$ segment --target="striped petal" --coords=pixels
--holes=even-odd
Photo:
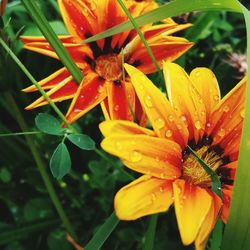
[[[194,140],[196,144],[203,137],[205,129],[206,119],[206,111],[205,107],[204,102],[197,89],[194,85],[185,71],[178,65],[173,63],[165,62],[163,68],[165,80],[170,102],[172,106],[175,110],[179,117],[181,117],[186,120],[189,132],[189,140]]]
[[[117,217],[122,220],[134,220],[144,216],[161,212],[166,212],[173,202],[172,195],[172,181],[164,180],[159,179],[148,176],[143,176],[124,187],[116,194],[114,202],[115,210]]]
[[[166,139],[140,134],[134,135],[130,135],[125,134],[119,135],[109,136],[104,139],[101,144],[102,148],[109,153],[121,158],[126,166],[138,172],[160,178],[165,179],[174,179],[180,176],[181,172],[180,167],[182,155],[181,156],[182,151],[178,144],[172,141]]]
[[[98,75],[93,72],[90,72],[90,73],[86,75],[78,88],[78,89],[71,104],[67,113],[66,118],[69,123],[71,123],[75,121],[81,117],[86,113],[97,105],[106,98],[107,94],[106,95],[106,90],[104,84],[105,82]]]
[[[167,99],[159,89],[141,72],[132,66],[125,63],[125,67],[130,77],[138,97],[157,135],[164,138],[172,139],[180,144],[182,148],[186,147],[188,138],[188,132],[185,123],[180,119],[174,111]]]
[[[189,183],[184,180],[178,179],[173,184],[174,202],[176,215],[179,229],[182,241],[184,245],[188,245],[192,243],[196,238],[200,230],[202,225],[205,221],[208,215],[211,208],[212,202],[213,200],[210,194],[204,189]]]

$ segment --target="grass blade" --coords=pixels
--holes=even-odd
[[[85,250],[97,250],[101,248],[104,243],[116,227],[118,225],[119,221],[114,212],[110,215],[110,216],[105,222],[99,229],[95,234],[91,240],[89,242],[84,249]]]
[[[250,249],[250,216],[249,212],[250,190],[250,175],[249,166],[250,144],[250,88],[249,84],[250,76],[250,70],[248,70],[247,98],[246,103],[246,113],[245,117],[241,144],[237,170],[236,173],[236,178],[234,183],[234,187],[229,216],[228,221],[226,226],[222,244],[222,250],[233,249],[241,250],[246,249]],[[245,7],[241,5],[242,10],[244,14],[247,28],[247,48],[248,64],[250,61],[250,12]]]
[[[168,3],[156,9],[138,17],[134,19],[139,27],[140,26],[162,20],[165,18],[180,15],[187,12],[194,11],[202,11],[221,10],[225,10],[230,11],[237,12],[241,13],[241,9],[236,1],[222,0],[197,0],[189,1],[187,5],[187,0],[176,0]],[[87,43],[95,41],[99,39],[111,36],[128,30],[133,29],[133,24],[130,22],[125,22],[110,29],[89,38],[83,41],[83,43]]]
[[[158,218],[158,214],[155,214],[150,217],[148,229],[145,236],[144,250],[153,250],[154,248],[154,242],[156,230],[157,222]]]
[[[36,5],[35,1],[25,0],[21,0],[24,5],[26,9],[33,19],[41,31],[44,36],[48,41],[62,62],[71,74],[78,84],[79,83],[81,82],[83,78],[83,74],[82,73],[75,63],[71,57],[68,52],[62,44],[44,16]]]

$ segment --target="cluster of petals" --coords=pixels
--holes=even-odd
[[[145,116],[129,78],[122,75],[122,57],[125,62],[135,66],[146,74],[152,73],[156,71],[152,61],[135,30],[128,31],[88,44],[82,44],[81,41],[89,37],[104,31],[112,27],[128,20],[128,18],[116,0],[58,0],[59,5],[63,19],[69,33],[69,35],[61,35],[59,38],[73,59],[84,75],[82,82],[78,85],[65,67],[62,68],[39,82],[43,89],[47,91],[47,95],[55,102],[59,102],[72,99],[65,118],[71,123],[77,120],[100,103],[106,119],[117,119],[132,120],[130,109],[128,104],[128,100],[135,113],[136,117],[141,123],[145,122]],[[141,30],[145,37],[159,64],[162,65],[162,60],[166,59],[172,61],[176,59],[189,49],[193,44],[184,38],[173,36],[173,33],[183,30],[191,26],[190,24],[185,24],[179,25],[171,19],[165,19],[162,24],[154,25],[147,25],[141,28]],[[24,36],[20,38],[24,44],[24,48],[53,58],[59,59],[56,53],[44,37],[32,37]],[[124,2],[132,16],[136,17],[158,6],[154,1],[136,1],[128,0]],[[45,105],[48,101],[41,97],[25,108],[31,109]],[[26,92],[38,91],[35,86],[31,86],[23,90]]]
[[[152,129],[145,128],[129,121],[106,121],[100,124],[101,131],[105,137],[101,144],[104,150],[120,158],[127,167],[144,175],[120,190],[116,195],[114,203],[117,216],[123,220],[134,220],[143,216],[166,211],[174,203],[179,230],[183,244],[188,245],[194,242],[196,249],[203,249],[210,233],[219,216],[226,224],[232,192],[233,183],[238,159],[239,147],[245,108],[245,99],[246,77],[221,100],[218,82],[212,71],[206,68],[195,68],[189,76],[179,65],[164,61],[163,71],[169,100],[141,71],[130,65],[125,65],[137,95],[152,125]],[[222,199],[211,190],[211,180],[203,168],[192,159],[192,155],[187,152],[188,145],[194,149],[197,153],[216,173],[221,180]]]

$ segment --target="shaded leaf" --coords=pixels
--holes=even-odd
[[[84,150],[93,150],[97,147],[95,147],[95,143],[89,136],[82,134],[71,134],[66,137],[74,144],[78,147]]]
[[[36,116],[35,121],[35,123],[38,129],[47,134],[54,135],[63,135],[66,130],[67,129],[62,128],[59,121],[54,117],[53,116],[46,113],[40,113]]]
[[[63,142],[61,143],[60,143],[54,152],[50,160],[50,167],[52,174],[56,179],[60,179],[64,177],[70,170],[71,166],[71,161],[69,153],[67,148],[65,144]]]

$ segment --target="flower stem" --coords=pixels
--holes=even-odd
[[[63,224],[68,232],[72,237],[76,239],[76,235],[70,222],[66,215],[58,197],[50,179],[50,178],[46,170],[46,167],[40,155],[34,142],[28,134],[24,134],[28,146],[36,163],[38,169],[46,187],[50,197],[56,209]],[[15,100],[10,92],[6,92],[4,95],[11,108],[12,112],[14,112],[16,116],[16,119],[20,127],[24,132],[28,131],[28,127],[25,121],[23,116],[18,107]]]

